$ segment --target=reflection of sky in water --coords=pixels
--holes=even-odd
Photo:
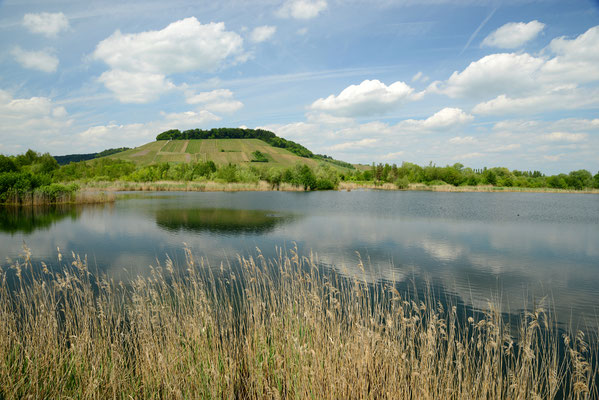
[[[368,279],[406,280],[413,277],[430,279],[469,304],[482,308],[499,291],[506,307],[513,311],[522,308],[531,295],[548,295],[553,298],[559,318],[567,322],[571,313],[594,312],[599,296],[599,196],[508,193],[450,193],[355,191],[311,193],[195,193],[139,194],[110,206],[83,208],[67,214],[70,218],[54,217],[39,230],[15,231],[13,219],[10,232],[0,233],[2,255],[14,258],[20,252],[24,240],[31,248],[35,257],[56,265],[58,247],[68,256],[71,251],[88,256],[90,267],[103,270],[117,278],[143,273],[167,254],[181,265],[184,261],[183,243],[187,244],[197,256],[206,256],[213,266],[226,259],[234,260],[237,254],[254,254],[258,246],[267,257],[274,255],[275,247],[291,247],[295,242],[304,254],[315,251],[321,261],[349,274],[362,274],[357,266],[358,252],[368,271]]]

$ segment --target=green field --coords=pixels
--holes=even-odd
[[[253,157],[252,152],[259,151],[264,154],[269,161],[263,165],[282,167],[290,167],[299,162],[314,167],[323,162],[298,156],[285,149],[274,147],[258,139],[201,139],[199,140],[176,140],[151,142],[136,148],[108,156],[112,158],[132,161],[140,165],[164,162],[193,162],[210,160],[219,165],[234,164],[250,164]],[[337,169],[341,168],[330,164]]]

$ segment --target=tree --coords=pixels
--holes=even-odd
[[[17,171],[17,167],[12,159],[3,155],[0,155],[0,173],[7,172],[15,172]]]

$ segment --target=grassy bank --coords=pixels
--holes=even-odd
[[[510,326],[493,306],[486,315],[460,315],[455,307],[444,307],[430,296],[422,302],[384,284],[368,284],[359,277],[347,279],[330,270],[320,270],[316,259],[299,257],[296,251],[281,253],[276,259],[240,258],[234,265],[212,270],[187,252],[186,265],[177,268],[168,258],[163,266],[153,267],[148,277],[140,277],[126,284],[92,276],[83,260],[74,257],[70,267],[59,273],[52,273],[45,265],[32,267],[27,254],[25,261],[8,271],[16,280],[2,273],[0,297],[0,398],[312,398],[318,399],[381,398],[400,399],[424,398],[454,399],[473,398],[597,398],[597,339],[578,334],[560,336],[540,307],[522,316],[520,326]]]

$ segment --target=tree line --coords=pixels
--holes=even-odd
[[[55,174],[60,167],[55,158],[48,153],[41,154],[29,149],[26,153],[15,156],[9,156],[0,155],[0,203],[18,204],[25,203],[50,203],[69,199],[78,190],[78,186],[73,183],[67,185],[56,182]]]
[[[395,164],[374,164],[368,169],[352,172],[342,173],[342,180],[365,181],[372,181],[376,183],[391,183],[396,184],[398,188],[407,188],[410,183],[423,183],[429,185],[447,184],[457,186],[470,186],[487,185],[503,187],[541,188],[551,188],[577,190],[599,188],[599,172],[593,176],[588,170],[583,169],[560,174],[547,176],[539,171],[528,171],[510,170],[504,167],[474,169],[467,167],[460,163],[443,167],[432,164],[423,167],[409,162],[404,162],[399,166]]]
[[[406,189],[413,183],[432,185],[447,184],[457,186],[470,186],[487,185],[503,187],[550,188],[578,190],[599,188],[599,173],[593,175],[585,169],[547,176],[539,171],[526,171],[512,170],[502,167],[475,169],[469,168],[460,163],[449,166],[439,166],[432,164],[425,166],[405,162],[400,165],[380,163],[365,167],[351,169],[334,167],[327,163],[321,163],[313,168],[303,162],[287,168],[272,166],[265,162],[219,165],[210,160],[190,163],[162,163],[140,166],[130,161],[106,158],[75,162],[62,166],[48,153],[42,154],[29,150],[22,154],[14,156],[0,155],[0,203],[28,203],[35,197],[47,202],[55,202],[60,198],[71,195],[78,189],[77,183],[105,181],[155,182],[164,180],[177,181],[205,181],[255,183],[266,180],[273,189],[278,189],[283,182],[305,190],[328,190],[338,188],[340,182],[372,183],[377,184],[392,183],[399,189]],[[261,155],[253,154],[255,162],[261,160]]]

